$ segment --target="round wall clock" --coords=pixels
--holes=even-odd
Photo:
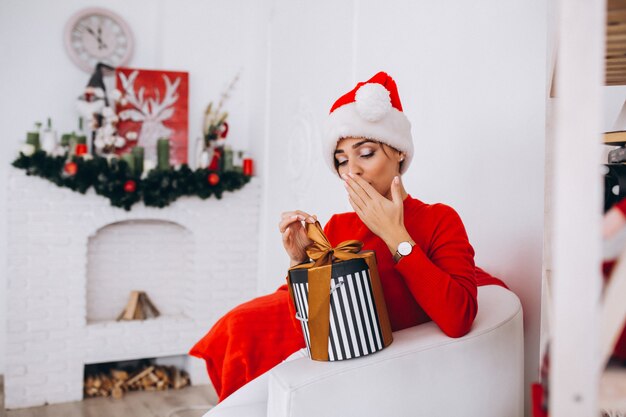
[[[70,18],[65,27],[64,39],[67,52],[74,63],[87,72],[92,73],[97,63],[102,62],[115,67],[125,65],[130,59],[133,48],[133,37],[129,26],[120,16],[109,10],[101,8],[88,8],[79,11]]]

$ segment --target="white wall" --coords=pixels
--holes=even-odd
[[[603,128],[604,131],[619,130],[626,130],[626,126],[616,126],[615,124],[618,117],[626,100],[626,86],[608,86],[603,89],[604,96],[603,97],[603,115],[604,113]],[[605,147],[609,150],[613,148]]]
[[[321,133],[319,127],[335,99],[379,70],[388,71],[397,81],[405,112],[412,121],[416,148],[415,160],[403,180],[412,195],[427,202],[444,202],[459,210],[477,254],[477,264],[504,280],[521,297],[525,314],[526,385],[537,379],[541,289],[543,224],[547,6],[541,0],[500,2],[496,0],[431,2],[404,0],[391,3],[366,0],[348,2],[275,0],[270,26],[270,108],[265,176],[267,196],[264,225],[261,291],[271,291],[283,282],[288,261],[282,250],[276,226],[281,211],[300,209],[316,214],[325,222],[332,213],[349,210],[344,189],[324,164],[316,139]]]
[[[7,175],[18,148],[35,121],[44,121],[49,115],[60,132],[75,130],[78,116],[74,103],[90,76],[73,65],[66,54],[63,44],[64,25],[73,13],[81,9],[94,6],[105,7],[121,15],[130,24],[135,40],[135,51],[129,66],[141,68],[190,71],[189,108],[189,131],[191,140],[199,136],[203,111],[209,101],[215,101],[237,73],[241,70],[241,78],[225,107],[230,113],[231,128],[228,139],[235,149],[248,149],[254,158],[261,159],[264,116],[263,111],[265,68],[265,40],[267,6],[264,1],[130,0],[67,0],[56,2],[41,0],[0,0],[0,44],[2,92],[0,96],[0,124],[2,128],[3,150],[0,154],[0,247],[2,265],[0,279],[0,317],[6,317],[6,221]],[[5,319],[0,321],[0,374],[5,371]]]

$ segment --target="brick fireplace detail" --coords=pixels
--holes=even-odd
[[[90,192],[84,195],[60,188],[42,179],[25,176],[21,173],[10,173],[8,213],[7,365],[5,379],[5,404],[8,409],[82,400],[84,366],[88,364],[136,359],[184,355],[194,342],[201,337],[220,316],[235,305],[256,295],[257,281],[258,226],[260,205],[260,185],[256,178],[239,191],[224,194],[222,200],[210,199],[182,198],[164,209],[151,208],[138,204],[129,212],[110,206],[107,200]],[[146,290],[163,313],[159,318],[142,321],[117,322],[114,317],[127,300],[128,292],[135,289]],[[203,362],[195,359],[188,361],[192,384],[208,383]]]

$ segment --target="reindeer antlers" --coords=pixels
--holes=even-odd
[[[149,99],[151,111],[151,114],[158,120],[165,120],[171,117],[173,113],[172,105],[175,104],[179,97],[177,90],[181,80],[180,76],[172,83],[168,77],[164,73],[162,76],[166,84],[166,91],[162,102],[159,103],[158,89],[156,99]]]
[[[173,115],[174,109],[170,107],[175,104],[179,97],[177,90],[182,78],[179,77],[172,83],[168,77],[164,74],[162,76],[166,85],[166,91],[162,102],[160,99],[160,95],[157,88],[156,93],[156,98],[150,98],[144,101],[144,87],[140,87],[136,95],[134,85],[135,81],[140,72],[134,70],[127,78],[123,73],[119,73],[120,80],[124,90],[124,94],[127,102],[135,108],[125,110],[120,113],[120,118],[124,120],[129,119],[136,121],[143,121],[149,116],[153,119],[161,121],[167,120]]]

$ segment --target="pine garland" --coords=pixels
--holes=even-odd
[[[92,186],[96,193],[109,199],[111,204],[129,211],[134,204],[142,200],[146,206],[163,208],[182,196],[197,196],[204,200],[213,195],[220,200],[224,191],[232,191],[242,188],[251,178],[237,171],[227,172],[219,172],[202,169],[191,170],[185,163],[179,169],[161,170],[153,169],[144,178],[132,173],[126,161],[114,158],[109,161],[105,158],[98,156],[89,159],[75,156],[68,160],[66,156],[52,156],[41,150],[29,156],[20,153],[12,165],[17,168],[26,170],[26,174],[45,178],[61,187],[65,187],[84,194]]]

